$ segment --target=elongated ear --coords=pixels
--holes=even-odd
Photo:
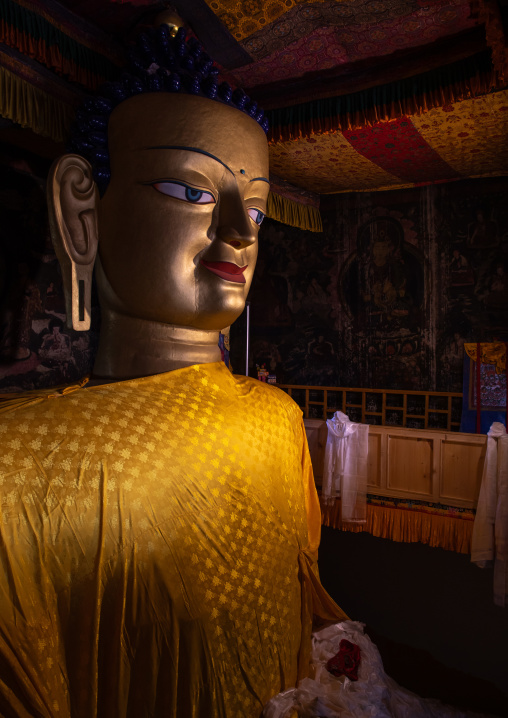
[[[98,245],[97,212],[98,192],[92,174],[92,169],[88,161],[79,155],[67,154],[56,160],[50,171],[47,188],[49,216],[52,241],[61,266],[66,305],[68,327],[83,331],[90,329],[91,307],[91,291],[93,271]]]

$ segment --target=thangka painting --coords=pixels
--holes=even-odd
[[[461,424],[461,431],[473,433],[487,433],[493,422],[500,422],[506,425],[507,411],[507,381],[506,366],[507,344],[500,342],[480,343],[480,360],[478,360],[478,343],[465,343],[463,395],[463,404]]]

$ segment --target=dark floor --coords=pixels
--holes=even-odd
[[[469,556],[417,544],[398,543],[361,533],[356,534],[323,527],[319,566],[322,583],[351,619],[365,623],[367,632],[379,648],[387,673],[404,687],[426,697],[431,697],[464,709],[492,714],[504,718],[508,718],[508,608],[502,609],[493,605],[492,592],[493,573],[491,569],[482,570],[471,564]]]

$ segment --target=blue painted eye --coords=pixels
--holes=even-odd
[[[185,196],[188,201],[193,202],[198,202],[202,199],[204,192],[190,187],[185,187]]]
[[[211,204],[216,202],[215,197],[209,192],[199,190],[182,183],[164,181],[155,183],[152,185],[155,189],[163,194],[194,204]]]
[[[255,208],[251,208],[247,210],[250,217],[257,225],[261,225],[262,222],[265,216],[263,213]]]

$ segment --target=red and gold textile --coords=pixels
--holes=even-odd
[[[287,142],[270,143],[270,165],[273,171],[295,184],[321,194],[356,189],[373,189],[397,184],[396,178],[365,158],[354,150],[352,146],[340,132],[324,134]]]
[[[424,9],[418,3],[394,0],[373,3],[366,0],[355,0],[355,2],[311,2],[295,4],[276,20],[261,25],[262,15],[258,16],[258,30],[242,38],[236,35],[254,28],[255,18],[238,19],[237,14],[229,12],[222,18],[234,36],[253,59],[252,63],[234,71],[235,80],[246,88],[302,76],[307,72],[320,71],[372,57],[381,57],[399,50],[433,42],[444,36],[473,27],[478,21],[471,17],[469,1],[455,0],[445,6],[429,2]],[[285,3],[274,3],[283,12]],[[212,1],[209,7],[219,4]],[[214,10],[220,18],[220,11]]]
[[[344,130],[343,135],[357,152],[389,173],[405,181],[414,183],[429,181],[429,176],[435,181],[439,180],[456,179],[459,175],[443,161],[436,151],[432,149],[417,130],[408,117],[402,117],[389,122],[377,123],[371,127],[365,127],[358,130]]]
[[[392,189],[470,177],[493,177],[508,173],[508,93],[502,86],[500,25],[490,0],[477,0],[472,14],[469,0],[332,0],[206,0],[206,12],[229,30],[231,43],[245,55],[244,61],[225,69],[223,75],[234,84],[250,87],[277,83],[347,65],[354,69],[355,63],[430,44],[485,23],[492,46],[496,45],[496,62],[493,68],[489,52],[476,47],[475,54],[429,70],[424,59],[412,65],[412,76],[348,95],[298,98],[300,104],[269,110],[272,171],[300,189],[317,194]],[[156,9],[154,0],[63,0],[63,5],[50,0],[0,0],[0,41],[2,48],[0,114],[58,142],[64,139],[81,96],[115,73],[115,66],[122,62],[122,51],[105,33],[119,27],[132,28],[148,8]],[[302,196],[292,196],[273,188],[268,213],[279,220],[316,232],[321,228],[318,210]],[[311,95],[313,83],[308,81],[306,92]]]
[[[288,141],[270,142],[270,159],[272,170],[295,184],[323,194],[337,192],[392,189],[468,177],[505,176],[508,170],[508,90],[503,90],[483,97],[468,99],[412,117],[403,117],[357,129],[323,133]]]
[[[310,5],[324,1],[322,0],[287,0],[283,2],[271,0],[206,0],[207,4],[228,28],[235,39],[240,40],[265,27],[283,16],[296,6],[305,4]]]
[[[451,104],[441,108],[436,108],[419,116],[412,117],[412,121],[417,130],[433,149],[462,177],[504,176],[508,170],[508,91],[504,90],[480,97]]]
[[[471,16],[468,0],[453,0],[444,4],[435,0],[423,3],[418,0],[320,0],[260,0],[206,0],[207,4],[225,25],[233,36],[256,62],[266,57],[268,62],[260,66],[261,76],[257,76],[257,83],[271,82],[271,72],[278,64],[276,54],[282,51],[292,54],[294,69],[306,67],[305,57],[311,63],[312,54],[326,46],[331,55],[335,52],[336,42],[331,35],[314,34],[319,28],[328,27],[340,36],[341,47],[349,62],[377,54],[385,54],[404,47],[420,45],[473,26],[479,21]]]

